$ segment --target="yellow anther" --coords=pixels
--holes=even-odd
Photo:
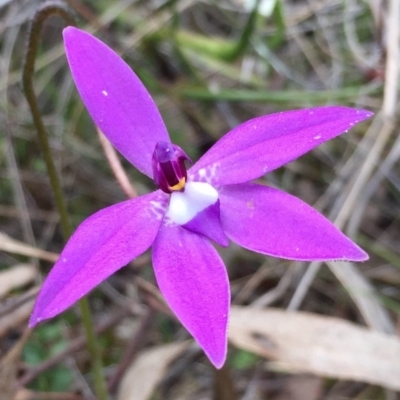
[[[186,182],[186,178],[184,176],[177,184],[173,186],[169,186],[169,189],[172,191],[179,191],[184,187]]]

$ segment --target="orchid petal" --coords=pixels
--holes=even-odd
[[[67,57],[74,80],[81,97],[95,123],[122,155],[138,169],[149,177],[153,177],[152,166],[152,157],[157,141],[169,142],[169,136],[159,112],[150,95],[139,79],[125,62],[112,50],[99,40],[88,33],[73,27],[68,27],[63,31],[66,53]]]
[[[222,228],[220,220],[220,210],[219,199],[218,201],[205,209],[198,214],[190,221],[182,226],[184,228],[192,232],[204,235],[215,242],[221,246],[226,247],[230,244]]]
[[[324,142],[335,137],[348,130],[356,124],[373,115],[371,112],[343,107],[320,107],[272,114],[250,120],[240,125],[221,138],[188,172],[189,179],[207,182],[216,186],[248,182],[261,176],[295,159]]]
[[[227,327],[230,297],[228,276],[224,265],[219,255],[209,241],[201,236],[190,232],[177,225],[161,226],[161,228],[153,246],[153,264],[158,285],[167,302],[180,321],[195,339],[215,366],[219,369],[225,361],[227,349]]]
[[[150,194],[126,201],[101,210],[84,221],[77,229],[68,242],[44,283],[37,300],[30,321],[31,328],[43,319],[50,318],[62,312],[119,269],[144,252],[151,246],[155,239],[163,217],[162,210],[166,208],[166,195],[158,191]]]
[[[220,191],[220,203],[221,221],[224,231],[229,238],[241,246],[260,253],[293,260],[342,260],[363,261],[368,259],[368,255],[334,226],[329,220],[298,198],[273,188],[254,184],[238,184],[240,185],[224,186]]]

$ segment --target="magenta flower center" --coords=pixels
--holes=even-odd
[[[183,191],[187,180],[187,170],[185,164],[186,160],[190,162],[192,161],[180,147],[169,142],[160,141],[156,144],[152,159],[153,175],[154,183],[163,191],[167,193],[172,193],[178,191]]]

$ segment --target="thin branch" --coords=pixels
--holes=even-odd
[[[132,184],[129,179],[125,171],[122,166],[117,154],[113,146],[102,132],[97,127],[97,130],[100,142],[108,162],[113,172],[116,179],[120,185],[122,189],[128,198],[133,198],[137,196],[137,192]]]

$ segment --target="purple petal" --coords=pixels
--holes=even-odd
[[[222,185],[242,183],[255,179],[297,158],[320,144],[345,132],[361,121],[372,116],[372,112],[342,107],[321,107],[294,111],[282,112],[253,119],[241,124],[223,137],[187,172],[191,180],[207,181],[215,185]]]
[[[152,157],[157,141],[169,142],[169,136],[158,110],[149,93],[127,64],[111,49],[99,40],[88,33],[73,27],[68,27],[63,31],[66,54],[75,83],[83,101],[95,123],[122,155],[138,169],[152,178]]]
[[[222,228],[220,220],[220,209],[219,200],[217,202],[208,207],[195,216],[192,220],[181,226],[184,228],[192,232],[204,235],[215,242],[221,246],[226,247],[230,244]]]
[[[96,213],[84,221],[77,229],[68,242],[44,283],[38,297],[30,321],[31,328],[43,319],[50,318],[62,312],[86,294],[113,273],[144,252],[152,245],[159,229],[163,217],[162,208],[166,206],[166,196],[158,191],[147,195],[120,203],[104,209]]]
[[[334,226],[329,220],[311,207],[297,198],[281,191],[269,187],[253,184],[241,184],[239,185],[225,186],[220,191],[220,202],[221,222],[226,235],[232,240],[241,246],[260,253],[293,260],[342,260],[363,261],[368,259],[368,255]]]
[[[167,302],[180,321],[191,334],[202,348],[213,364],[218,368],[222,367],[226,357],[227,347],[227,326],[230,300],[229,283],[226,269],[220,257],[209,241],[201,236],[190,232],[175,224],[174,226],[162,226],[153,246],[153,264],[158,285]]]

